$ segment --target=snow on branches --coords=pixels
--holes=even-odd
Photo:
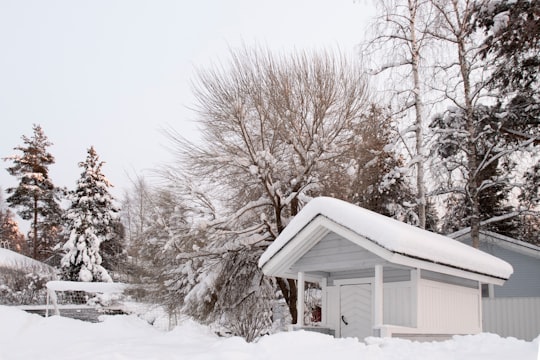
[[[69,196],[71,203],[66,215],[66,225],[65,229],[68,239],[63,248],[66,252],[61,262],[63,276],[66,280],[90,282],[102,281],[107,282],[113,281],[106,269],[101,266],[102,260],[100,253],[100,246],[102,242],[110,240],[114,235],[113,226],[117,211],[113,199],[108,190],[111,185],[107,178],[101,172],[102,164],[94,148],[92,146],[88,151],[88,155],[85,161],[78,165],[84,169],[77,183],[77,187]]]

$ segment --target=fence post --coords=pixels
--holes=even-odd
[[[51,300],[55,311],[55,315],[57,315],[59,316],[60,314],[57,302],[57,298],[55,290],[53,290],[49,288],[47,288],[47,300],[46,317],[48,317],[49,308],[49,304]]]

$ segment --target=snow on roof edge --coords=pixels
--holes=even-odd
[[[332,221],[345,227],[363,237],[392,252],[415,258],[423,259],[431,262],[502,279],[508,279],[513,272],[512,266],[505,261],[448,237],[415,227],[359,207],[341,200],[325,197],[319,197],[310,201],[289,224],[261,256],[258,263],[261,268],[307,225],[319,215],[325,216]]]
[[[24,268],[26,267],[46,272],[54,273],[55,269],[49,265],[29,257],[21,254],[9,249],[0,248],[0,266],[11,268]]]
[[[123,283],[101,282],[88,282],[66,281],[55,280],[53,281],[48,281],[46,285],[47,289],[57,291],[84,291],[88,292],[109,293],[120,293],[125,290],[129,286]]]

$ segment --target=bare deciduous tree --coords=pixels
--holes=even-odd
[[[192,177],[213,184],[213,195],[222,205],[222,214],[208,225],[214,229],[213,246],[241,247],[247,246],[259,254],[283,230],[290,218],[297,214],[305,200],[321,192],[321,182],[334,162],[347,153],[347,147],[354,142],[353,125],[359,122],[367,104],[366,82],[360,69],[340,55],[324,52],[315,53],[297,52],[290,55],[277,55],[265,50],[245,48],[231,53],[232,63],[200,72],[194,87],[202,136],[201,144],[193,143],[176,134],[171,134],[177,145],[181,162]],[[293,280],[277,279],[277,283],[288,304],[294,321],[296,321],[296,285]]]

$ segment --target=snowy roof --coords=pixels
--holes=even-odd
[[[514,272],[511,265],[500,259],[448,237],[424,230],[398,221],[340,200],[324,197],[314,199],[307,204],[282,232],[274,242],[268,247],[259,260],[259,266],[264,269],[265,265],[282,250],[286,252],[286,247],[301,231],[318,218],[323,217],[347,229],[392,254],[423,262],[428,262],[465,271],[505,280]]]
[[[53,273],[55,269],[46,264],[38,261],[31,258],[10,250],[2,248],[0,248],[0,266],[19,269],[20,268],[30,268],[36,270]]]

